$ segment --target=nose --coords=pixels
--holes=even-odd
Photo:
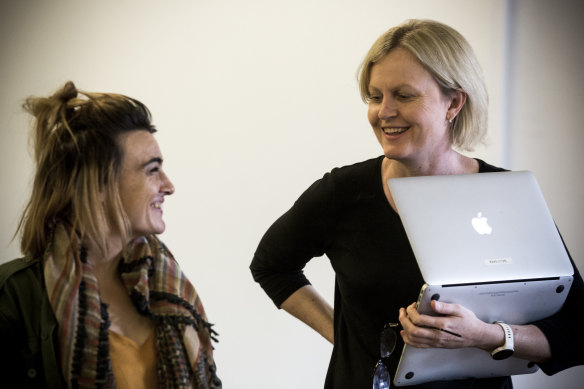
[[[167,195],[171,195],[175,192],[175,188],[173,184],[165,173],[163,171],[162,176],[162,182],[161,191]]]
[[[394,100],[388,97],[384,97],[381,104],[379,108],[378,117],[383,120],[397,116],[397,107]]]

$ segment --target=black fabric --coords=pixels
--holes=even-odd
[[[250,267],[254,278],[278,307],[296,290],[309,283],[302,270],[310,259],[327,254],[335,273],[334,330],[335,341],[324,388],[371,388],[374,367],[379,355],[379,335],[385,323],[398,321],[398,311],[416,300],[423,280],[399,217],[389,204],[384,194],[381,177],[382,156],[377,158],[333,170],[308,188],[288,211],[269,228],[260,242]],[[510,377],[487,380],[469,380],[418,386],[425,388],[475,388],[479,387],[500,388],[512,388]],[[582,302],[582,279],[577,275],[573,288],[581,297],[574,298],[576,305]],[[571,364],[559,356],[559,364],[552,363],[546,372],[555,372]],[[480,173],[505,170],[478,160]],[[391,375],[395,372],[400,353],[396,351],[391,358]],[[547,335],[551,342],[555,342],[558,335],[551,329]],[[403,346],[402,339],[398,337],[397,351]]]
[[[41,261],[22,258],[0,265],[0,375],[3,384],[8,388],[66,388],[58,361],[57,322],[47,297],[44,284]]]
[[[584,309],[584,282],[578,270],[571,257],[570,258],[575,271],[573,283],[563,307],[558,313],[550,318],[532,323],[540,328],[549,341],[551,348],[552,356],[552,360],[544,364],[538,364],[544,373],[548,375],[552,375],[567,368],[578,365],[584,365],[584,332],[582,328],[582,321],[581,316]]]

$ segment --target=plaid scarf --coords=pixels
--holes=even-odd
[[[211,342],[216,334],[207,321],[202,304],[194,288],[187,279],[165,245],[153,235],[136,239],[124,250],[119,269],[123,283],[138,311],[151,318],[155,324],[158,378],[161,387],[171,389],[179,388],[218,389],[223,385],[216,374]],[[93,266],[87,260],[87,252],[75,233],[71,233],[61,224],[55,228],[52,244],[45,254],[44,273],[48,296],[59,325],[60,365],[69,388],[116,388],[109,354],[108,329],[110,323],[106,305],[101,301]]]

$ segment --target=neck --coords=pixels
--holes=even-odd
[[[422,160],[418,159],[406,160],[395,160],[386,157],[384,161],[384,175],[388,178],[419,176],[448,175],[457,174],[474,173],[478,172],[478,163],[473,159],[465,156],[451,149],[448,153],[441,153],[436,156],[430,156]]]
[[[438,175],[473,173],[477,173],[479,168],[477,161],[452,150],[452,151],[446,154],[440,154],[441,158],[433,159],[429,159],[424,162],[414,161],[414,162],[384,158],[382,165],[382,180],[384,192],[389,203],[394,210],[397,211],[392,195],[387,184],[387,180],[391,178]]]
[[[87,250],[87,260],[94,268],[97,274],[108,274],[112,275],[117,274],[117,268],[122,255],[120,255],[123,248],[120,239],[108,239],[108,244],[106,248],[106,252],[104,253],[99,249],[95,242],[88,238],[85,243]]]

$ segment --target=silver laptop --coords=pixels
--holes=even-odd
[[[425,283],[421,288],[418,303],[419,312],[431,315],[430,301],[435,298],[443,302],[458,303],[472,310],[478,318],[486,322],[501,320],[510,324],[523,324],[547,317],[557,312],[565,301],[573,279],[573,268],[533,173],[525,171],[389,179],[388,184],[415,255]],[[485,351],[473,348],[449,350],[443,349],[420,349],[406,345],[403,350],[394,381],[397,386],[418,384],[423,382],[471,378],[480,378],[532,373],[538,369],[535,364],[513,357],[497,362]]]

